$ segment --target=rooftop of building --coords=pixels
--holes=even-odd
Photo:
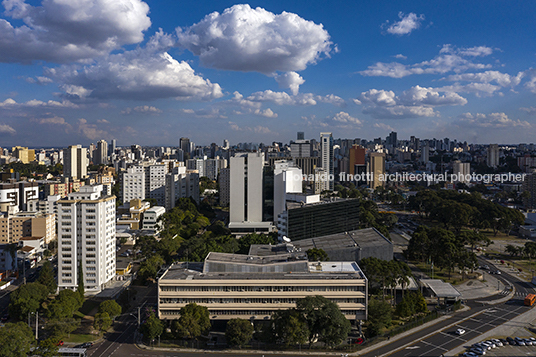
[[[288,261],[273,263],[279,265],[284,271],[257,272],[241,271],[211,271],[207,272],[206,265],[210,262],[200,263],[178,263],[171,266],[161,277],[158,281],[165,282],[171,280],[248,280],[252,281],[281,280],[314,280],[367,279],[356,262],[310,262],[302,260],[289,265]],[[276,259],[281,260],[281,256],[263,257],[254,257],[247,255],[241,255],[241,257],[236,257],[240,267],[253,264],[265,264]],[[217,263],[234,264],[230,262],[226,263],[218,258]],[[233,257],[224,257],[224,260],[233,260]],[[286,270],[284,269],[299,268],[296,270]],[[239,254],[225,254],[236,256]]]
[[[359,203],[359,200],[355,199],[341,198],[337,197],[333,197],[329,198],[321,199],[320,201],[311,203],[298,202],[286,201],[287,209],[288,210],[300,208],[306,208],[319,205],[330,204],[348,201],[358,201]]]
[[[378,247],[393,243],[378,231],[374,228],[367,228],[363,229],[323,236],[299,240],[293,242],[296,248],[306,251],[313,248],[322,249],[326,251],[331,250],[338,250],[353,247]]]

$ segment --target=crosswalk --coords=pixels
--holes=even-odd
[[[520,292],[515,292],[514,296],[519,297],[525,297],[527,294],[528,293]],[[510,294],[511,291],[507,289],[503,290],[500,294],[501,295],[506,295]]]

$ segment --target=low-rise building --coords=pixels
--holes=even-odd
[[[161,221],[158,220],[159,217],[163,215],[166,211],[164,207],[158,206],[154,206],[146,210],[143,214],[143,225],[142,230],[152,230],[158,233],[162,229],[163,225]]]
[[[350,320],[367,320],[367,279],[356,262],[308,262],[306,254],[293,250],[282,254],[265,256],[219,253],[210,252],[203,263],[182,263],[172,265],[158,280],[158,316],[162,319],[178,319],[181,308],[190,303],[195,303],[207,307],[212,320],[228,320],[233,318],[256,319],[268,319],[276,310],[294,308],[297,300],[309,296],[322,295],[338,305],[344,315]]]

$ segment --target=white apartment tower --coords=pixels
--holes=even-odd
[[[302,193],[302,170],[294,165],[292,161],[281,160],[275,162],[274,175],[274,221],[277,221],[277,216],[286,210],[287,193]]]
[[[146,177],[145,171],[143,166],[136,166],[128,167],[127,171],[122,174],[122,202],[126,203],[133,199],[140,199],[142,200],[146,198],[145,194],[146,192],[145,186],[147,185],[145,181]]]
[[[165,181],[165,206],[166,210],[170,210],[174,208],[178,199],[191,197],[199,204],[199,175],[197,171],[186,170],[186,166],[177,166],[179,167],[174,167],[171,173],[166,174]]]
[[[470,174],[470,163],[462,163],[461,161],[457,160],[453,162],[453,175],[455,175],[456,181],[462,183],[467,183],[471,180],[466,180]]]
[[[322,167],[325,171],[327,175],[333,177],[334,172],[333,161],[333,138],[331,132],[320,132],[321,146],[321,161]],[[324,190],[328,190],[333,191],[334,189],[334,180],[329,180],[329,179],[325,181]]]
[[[67,178],[76,179],[82,179],[87,177],[87,168],[88,164],[87,153],[87,149],[82,147],[81,145],[73,145],[63,150],[63,176]]]
[[[58,286],[60,290],[67,289],[76,290],[78,285],[79,269],[82,269],[85,291],[89,293],[98,293],[116,276],[116,251],[115,196],[103,195],[103,185],[95,185],[93,186],[82,186],[79,192],[69,194],[68,198],[58,201]]]

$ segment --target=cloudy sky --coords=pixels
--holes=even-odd
[[[321,131],[332,131],[335,138],[365,138],[384,137],[393,129],[401,140],[413,135],[422,138],[449,138],[478,143],[505,143],[533,142],[536,131],[536,54],[535,27],[536,1],[452,1],[381,1],[381,8],[376,1],[261,1],[238,3],[226,1],[122,0],[2,0],[0,23],[0,146],[62,146],[117,139],[119,145],[176,145],[182,135],[203,146],[226,139],[232,143],[287,141],[295,138],[297,131],[304,131],[307,138],[318,138]]]

